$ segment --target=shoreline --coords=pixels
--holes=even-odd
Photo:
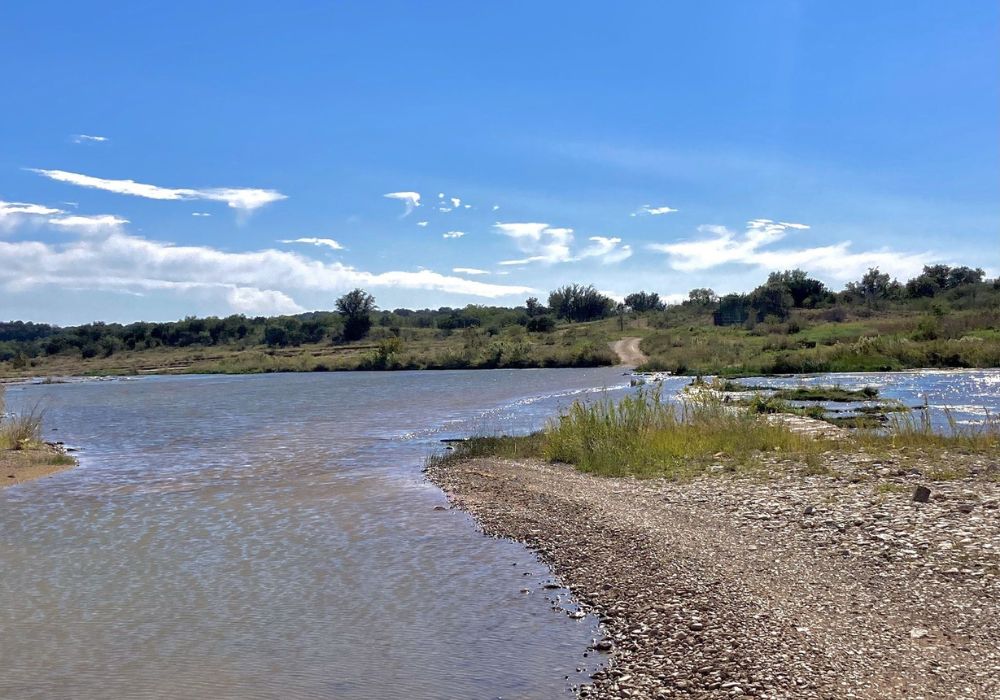
[[[767,478],[704,476],[685,482],[592,477],[565,465],[483,458],[432,464],[425,476],[444,490],[454,505],[471,513],[487,535],[519,540],[538,553],[586,610],[600,615],[612,661],[577,692],[587,698],[735,697],[745,695],[770,698],[992,698],[1000,694],[1000,467],[989,457],[946,455],[971,467],[973,477],[934,482],[924,474],[935,465],[913,466],[888,456],[836,455],[840,468],[834,475],[811,475],[779,463]],[[912,502],[915,486],[928,485],[933,493],[928,503]]]
[[[0,450],[0,489],[47,477],[77,467],[79,462],[67,453],[65,447],[57,443],[46,442],[41,445],[18,450]]]

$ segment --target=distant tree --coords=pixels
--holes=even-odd
[[[658,310],[662,310],[665,305],[661,300],[658,293],[642,291],[630,294],[624,298],[624,304],[639,313]]]
[[[773,316],[782,319],[787,318],[789,311],[793,306],[793,298],[786,285],[781,280],[779,276],[776,280],[773,275],[768,282],[752,291],[749,296],[750,305],[758,320],[763,320],[769,316]]]
[[[343,338],[347,341],[358,340],[366,336],[372,325],[371,314],[377,309],[374,297],[361,289],[355,289],[339,298],[336,303],[336,308],[344,320]]]
[[[893,283],[889,275],[880,271],[876,266],[868,270],[858,282],[851,282],[846,285],[846,291],[852,296],[858,297],[870,305],[880,300],[887,299],[893,292],[898,283]]]
[[[554,330],[556,326],[556,320],[550,315],[543,315],[531,317],[526,325],[526,328],[529,332],[542,333],[550,332]]]
[[[714,312],[713,317],[715,325],[738,325],[744,323],[749,319],[750,311],[750,305],[747,295],[737,294],[729,294],[722,297],[718,300],[718,309]]]
[[[548,313],[548,309],[540,303],[538,299],[534,297],[531,297],[526,300],[525,306],[529,317],[534,317],[541,316]]]
[[[828,295],[825,285],[819,280],[809,277],[806,272],[800,269],[782,271],[769,274],[767,285],[783,285],[792,297],[792,305],[797,308],[814,307]]]
[[[560,318],[579,322],[600,319],[610,314],[615,307],[615,302],[598,291],[591,285],[586,286],[575,284],[571,284],[560,288],[550,293],[548,301],[549,308]]]
[[[719,298],[713,290],[709,288],[697,288],[690,290],[687,302],[690,304],[701,306],[710,306],[719,302]]]
[[[264,342],[268,345],[274,347],[284,347],[288,345],[290,341],[289,333],[288,329],[281,325],[270,325],[265,328],[264,335]]]
[[[957,288],[964,285],[981,283],[985,275],[984,271],[979,268],[974,269],[966,266],[955,267],[939,264],[925,266],[920,275],[908,281],[905,286],[907,296],[913,298],[932,297],[941,292]]]

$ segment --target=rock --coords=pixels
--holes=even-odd
[[[435,506],[433,510],[436,511],[444,511],[448,509],[444,506],[438,505],[439,506]]]
[[[963,503],[956,506],[957,510],[962,513],[967,514],[971,513],[974,509],[974,503]]]
[[[910,631],[910,635],[911,639],[920,639],[928,636],[928,630],[923,628],[912,628]]]
[[[926,503],[930,500],[931,493],[930,489],[924,486],[917,486],[913,493],[912,498],[913,502]]]
[[[704,627],[703,623],[696,621],[692,621],[694,622],[689,623],[688,628],[692,631],[703,631]]]
[[[815,513],[815,508],[813,505],[809,505],[804,510],[802,514],[807,516],[812,515]]]
[[[611,651],[613,647],[613,643],[609,640],[599,640],[594,646],[594,649],[606,652]]]

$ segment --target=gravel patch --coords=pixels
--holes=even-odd
[[[562,464],[481,459],[429,466],[428,477],[447,491],[454,504],[471,512],[487,534],[522,541],[540,553],[585,609],[600,616],[606,637],[594,642],[595,653],[608,655],[608,663],[577,691],[584,698],[760,697],[765,698],[1000,698],[1000,508],[999,460],[950,455],[970,476],[950,481],[931,481],[923,475],[936,466],[859,455],[841,457],[835,474],[807,475],[797,465],[773,462],[752,477],[732,475],[719,466],[715,473],[686,482],[591,477]],[[915,493],[920,485],[931,493]]]

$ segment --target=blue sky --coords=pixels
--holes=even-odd
[[[970,264],[1000,273],[1000,144],[998,140],[1000,13],[992,2],[732,2],[541,3],[371,2],[331,3],[21,3],[1,11],[0,54],[5,76],[0,125],[0,317],[63,323],[171,319],[191,314],[267,314],[331,308],[337,295],[358,285],[372,291],[383,308],[517,303],[567,282],[589,282],[615,296],[646,288],[673,298],[701,285],[723,292],[752,288],[772,269],[802,267],[837,288],[873,264],[905,279],[927,262]]]

